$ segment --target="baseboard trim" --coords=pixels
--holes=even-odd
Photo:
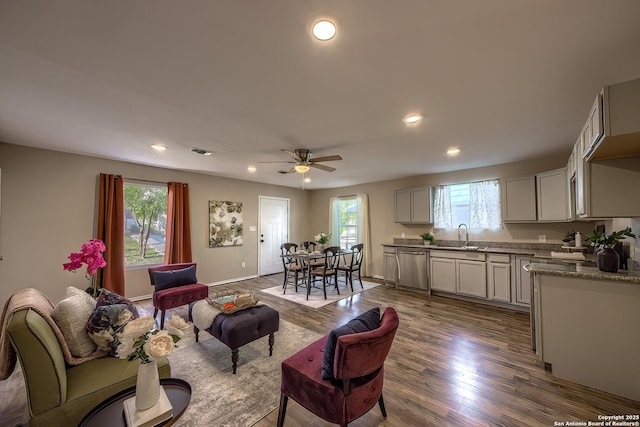
[[[247,276],[219,281],[205,284],[209,287],[213,287],[246,280],[255,278],[260,277],[257,275],[251,275]],[[134,301],[140,301],[152,298],[153,294],[144,295],[135,297],[128,298],[129,300]]]

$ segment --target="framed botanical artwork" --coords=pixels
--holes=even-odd
[[[243,225],[242,202],[222,201],[209,201],[209,247],[238,246],[243,244]]]

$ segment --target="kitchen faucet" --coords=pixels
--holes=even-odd
[[[458,226],[458,240],[459,246],[462,246],[461,243],[461,237],[460,230],[461,232],[461,227],[464,226],[465,230],[465,244],[464,246],[468,246],[469,241],[468,238],[468,227],[466,224],[462,223]]]

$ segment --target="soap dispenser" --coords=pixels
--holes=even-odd
[[[577,248],[581,248],[582,246],[582,235],[580,232],[576,232],[575,237],[575,247]]]

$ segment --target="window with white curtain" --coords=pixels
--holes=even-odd
[[[360,205],[358,198],[354,197],[337,198],[332,205],[332,240],[334,244],[344,250],[349,250],[352,246],[361,242]]]
[[[435,228],[451,229],[456,228],[461,224],[466,224],[469,228],[482,229],[499,229],[502,225],[500,188],[499,180],[487,180],[483,181],[436,186],[434,197],[434,224]]]

